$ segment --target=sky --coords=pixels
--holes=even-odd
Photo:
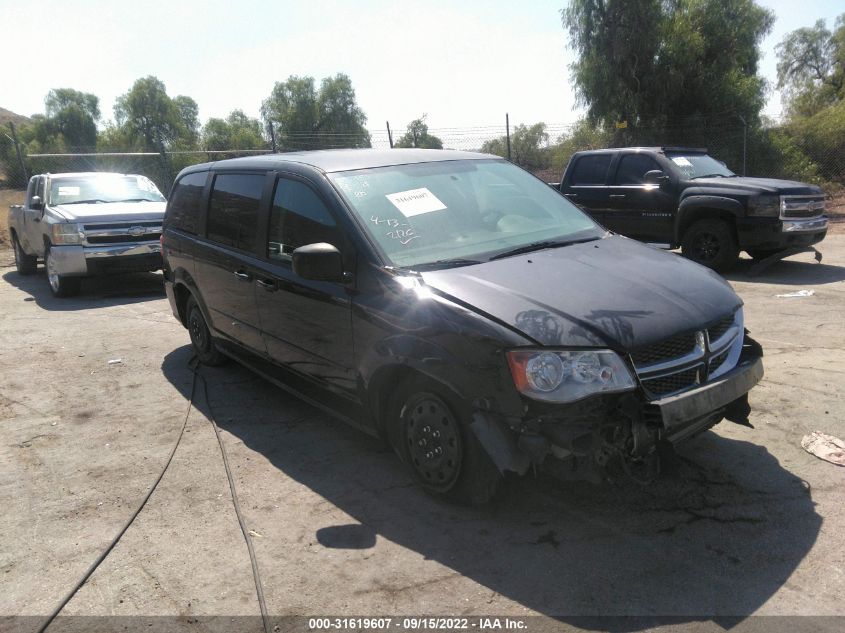
[[[104,120],[112,119],[114,100],[142,76],[155,75],[164,82],[170,95],[190,95],[199,105],[201,121],[240,109],[254,117],[275,83],[296,74],[321,78],[341,72],[349,74],[370,129],[383,130],[387,120],[395,131],[425,113],[431,129],[459,128],[502,125],[507,111],[512,125],[523,123],[570,124],[579,118],[568,67],[575,58],[559,18],[566,0],[459,0],[325,2],[317,0],[203,0],[151,0],[128,2],[121,0],[0,0],[0,23],[4,33],[6,58],[0,83],[0,106],[24,116],[44,111],[44,97],[51,88],[68,87],[98,95]],[[831,27],[835,16],[845,11],[842,0],[757,0],[778,16],[772,32],[762,44],[761,75],[776,83],[775,45],[790,31],[824,18]],[[774,117],[781,113],[780,95],[772,91],[764,113]],[[17,61],[9,53],[19,51]]]

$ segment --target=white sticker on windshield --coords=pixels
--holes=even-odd
[[[80,191],[80,187],[76,186],[58,186],[58,196],[75,196],[79,195]]]
[[[426,188],[419,188],[417,189],[389,194],[385,196],[405,217],[410,217],[435,211],[443,210],[447,208],[435,195]]]
[[[681,167],[692,167],[692,163],[685,157],[681,156],[672,157],[672,161],[677,165]]]

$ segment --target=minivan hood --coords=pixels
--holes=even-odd
[[[672,253],[667,253],[621,236],[614,235],[600,240],[540,251],[470,266],[422,273],[424,282],[456,303],[503,323],[544,346],[598,346],[625,351],[647,346],[681,332],[702,329],[736,310],[742,303],[727,282],[714,272]]]
[[[765,193],[787,195],[819,195],[823,193],[819,187],[801,182],[766,178],[744,177],[733,177],[725,178],[718,177],[714,178],[698,178],[689,182],[692,187],[705,185],[728,190],[733,190],[750,193]]]
[[[70,221],[150,221],[163,219],[166,206],[166,202],[113,202],[107,203],[74,204],[51,206],[50,209],[55,211]]]

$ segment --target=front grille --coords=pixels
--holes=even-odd
[[[690,333],[672,337],[654,345],[632,352],[631,355],[635,365],[647,365],[672,359],[684,356],[692,352],[696,346],[696,338],[695,333]]]
[[[136,243],[159,241],[161,233],[146,233],[139,236],[125,235],[99,236],[88,236],[86,241],[90,244],[109,244]]]
[[[698,366],[676,373],[665,376],[642,380],[642,385],[652,396],[661,397],[690,388],[698,384],[700,364]]]
[[[733,314],[724,318],[708,329],[709,340],[712,342],[719,340],[728,330],[733,325],[735,318]]]
[[[93,231],[113,229],[120,229],[122,230],[133,226],[152,227],[160,227],[162,223],[159,219],[159,221],[119,222],[121,223],[103,223],[87,224],[83,226],[86,231]]]
[[[710,372],[712,373],[722,365],[728,357],[731,350],[729,346],[728,348],[717,356],[710,359],[709,368]]]
[[[807,218],[820,216],[824,213],[825,207],[824,196],[820,195],[808,196],[802,196],[783,196],[782,209],[781,217],[785,219],[798,218]]]

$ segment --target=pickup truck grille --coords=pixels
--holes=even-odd
[[[735,364],[743,337],[743,325],[742,310],[722,318],[705,330],[671,337],[649,347],[633,351],[631,355],[639,380],[647,395],[652,400],[679,393],[709,380],[731,369],[728,362],[732,357]]]
[[[141,243],[158,241],[161,235],[162,229],[162,221],[144,221],[140,222],[102,223],[83,224],[83,231],[85,238],[85,243],[93,245],[136,243]]]
[[[824,214],[825,210],[825,200],[823,195],[786,195],[781,197],[781,218],[786,219],[794,219],[818,217]]]

